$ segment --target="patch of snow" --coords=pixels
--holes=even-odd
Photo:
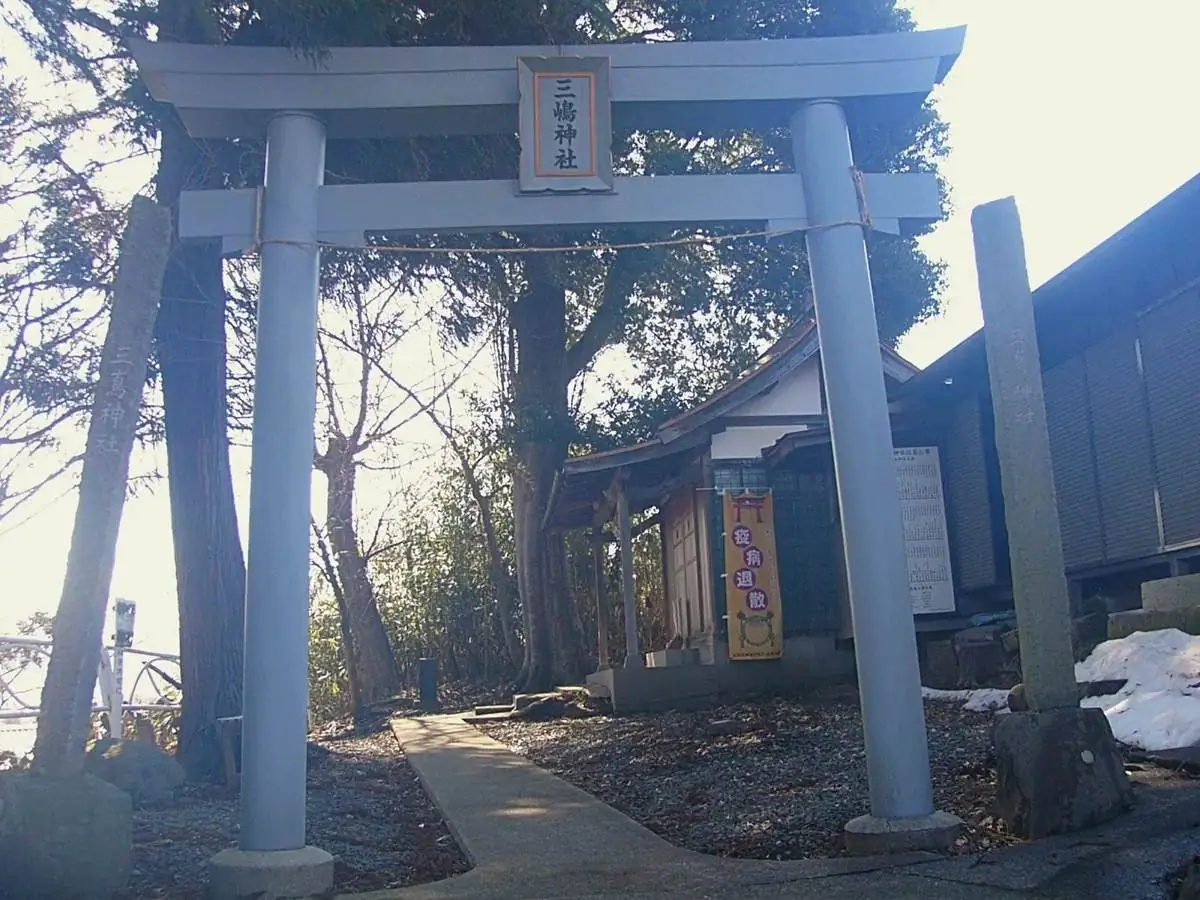
[[[957,702],[962,703],[964,709],[975,712],[1007,711],[1008,690],[988,688],[968,690],[948,690],[934,689],[923,687],[922,692],[924,699],[939,702]]]
[[[1098,645],[1089,657],[1076,665],[1076,677],[1078,682],[1087,682],[1126,679],[1135,684],[1143,685],[1172,683],[1179,687],[1186,687],[1200,679],[1200,637],[1193,637],[1177,629],[1166,629],[1150,632],[1136,632],[1124,638],[1104,642]]]
[[[1150,632],[1138,632],[1121,639],[1101,643],[1086,660],[1076,665],[1076,677],[1079,682],[1127,679],[1127,684],[1115,695],[1083,699],[1082,706],[1101,708],[1108,718],[1115,737],[1122,743],[1148,752],[1200,745],[1200,640],[1174,628]]]
[[[964,702],[970,697],[971,691],[967,690],[953,690],[935,689],[926,687],[922,687],[922,693],[923,699],[941,702]]]
[[[1085,661],[1076,664],[1076,680],[1080,683],[1125,680],[1125,686],[1114,695],[1085,698],[1081,706],[1100,708],[1105,712],[1116,739],[1125,745],[1151,752],[1200,745],[1200,637],[1188,635],[1176,628],[1149,632],[1138,632],[1121,639],[1102,642]],[[926,700],[962,703],[965,709],[979,712],[1006,711],[1008,692],[994,689],[952,691],[921,688]]]
[[[1008,690],[987,688],[974,690],[964,705],[965,710],[975,712],[1008,712]]]

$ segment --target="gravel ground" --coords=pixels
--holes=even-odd
[[[584,789],[679,846],[715,855],[767,859],[796,859],[833,856],[843,852],[841,832],[846,821],[868,811],[866,769],[857,699],[850,693],[811,699],[767,699],[700,711],[615,718],[606,716],[548,722],[514,721],[481,726],[486,733],[545,768]],[[1017,842],[990,813],[996,790],[995,773],[989,761],[988,716],[963,711],[956,704],[927,703],[926,710],[937,807],[964,818],[968,826],[954,851],[964,853]]]
[[[334,854],[336,892],[368,891],[431,882],[467,871],[469,864],[416,779],[390,731],[380,731],[371,736],[322,739],[309,746],[308,833],[310,842]],[[206,862],[213,854],[237,842],[238,797],[216,788],[189,787],[173,805],[135,811],[134,868],[130,888],[119,900],[203,900]]]

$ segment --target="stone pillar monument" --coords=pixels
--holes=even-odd
[[[1014,199],[1006,198],[975,208],[972,219],[998,455],[1005,510],[1024,685],[1029,710],[996,718],[992,735],[999,764],[999,811],[1011,829],[1030,838],[1077,830],[1111,819],[1128,805],[1130,787],[1107,720],[1100,710],[1079,708],[1070,631],[1071,617],[1046,417],[1036,323],[1018,211]]]

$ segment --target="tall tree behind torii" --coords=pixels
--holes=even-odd
[[[386,538],[394,511],[390,505],[378,511],[368,542],[363,543],[356,493],[358,471],[381,472],[398,471],[413,463],[395,445],[400,431],[418,418],[432,421],[461,465],[473,500],[477,503],[497,585],[500,626],[513,652],[512,615],[508,602],[508,572],[495,535],[490,508],[462,440],[437,411],[486,346],[481,344],[470,357],[447,362],[444,368],[423,378],[420,391],[393,374],[414,354],[414,342],[405,339],[428,334],[419,328],[430,316],[415,316],[412,300],[396,287],[363,289],[356,279],[327,287],[318,337],[318,441],[313,465],[326,479],[326,513],[324,529],[318,530],[318,567],[334,593],[343,621],[342,634],[354,705],[359,709],[397,695],[402,680],[369,572],[372,559],[396,546]]]
[[[358,285],[350,282],[328,299],[319,338],[318,382],[319,402],[318,444],[314,456],[314,466],[326,479],[326,512],[324,533],[317,538],[328,542],[330,570],[324,573],[339,596],[339,609],[346,622],[342,634],[354,643],[347,653],[347,665],[352,668],[358,706],[367,706],[397,695],[401,685],[400,673],[376,599],[369,571],[370,558],[383,549],[378,542],[381,529],[377,527],[370,545],[361,544],[355,503],[357,478],[360,468],[373,468],[371,458],[379,459],[387,444],[415,415],[405,410],[409,398],[389,396],[381,388],[378,365],[397,351],[417,322],[404,311],[412,308],[407,298],[387,289],[368,294]]]
[[[178,244],[169,264],[156,334],[163,399],[178,603],[183,697],[178,756],[192,779],[216,779],[223,768],[216,719],[241,714],[245,569],[235,506],[229,453],[227,396],[226,297],[220,246],[213,244]],[[194,142],[170,109],[159,110],[160,156],[156,182],[159,202],[177,212],[182,190],[219,187],[225,176],[215,158],[226,149],[219,142]],[[161,40],[218,43],[222,36],[212,12],[198,0],[159,0],[156,19]]]

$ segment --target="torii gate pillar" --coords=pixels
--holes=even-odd
[[[791,117],[795,164],[801,175],[812,229],[806,235],[843,532],[872,814],[855,819],[845,827],[849,852],[869,853],[948,845],[963,823],[955,817],[934,810],[918,656],[909,597],[903,526],[886,392],[875,312],[863,227],[855,223],[862,215],[844,109],[837,101],[820,100],[805,105]]]
[[[328,852],[306,845],[309,607],[309,536],[315,413],[319,269],[319,190],[324,180],[326,132],[322,121],[305,112],[281,112],[268,123],[254,397],[246,604],[239,847],[219,853],[210,864],[211,896],[218,900],[256,896],[317,897],[333,888],[334,860]]]

